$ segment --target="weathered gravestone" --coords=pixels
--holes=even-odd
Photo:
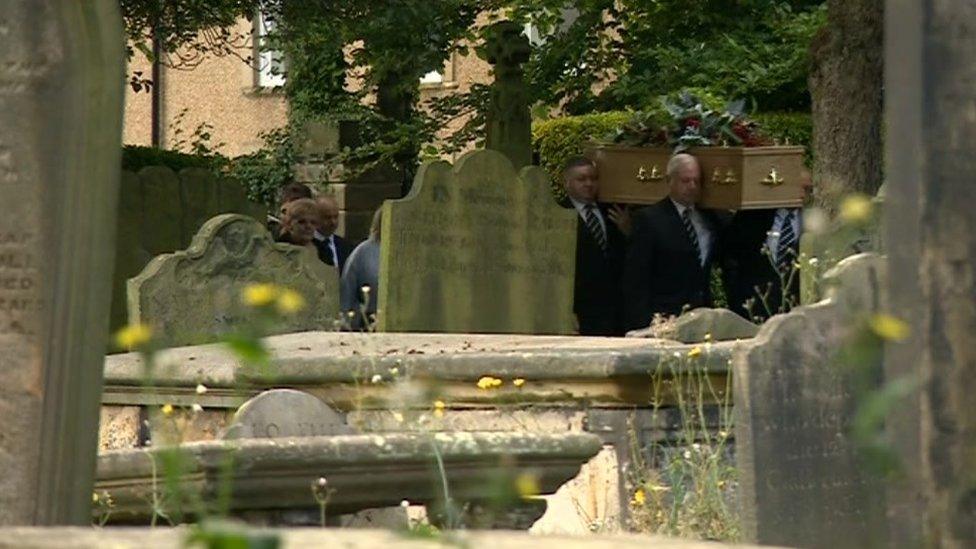
[[[842,365],[837,352],[856,324],[881,308],[880,298],[885,262],[880,256],[864,254],[845,259],[828,275],[833,287],[827,300],[768,320],[751,346],[739,349],[734,359],[736,459],[740,474],[740,500],[745,538],[761,543],[816,548],[883,547],[885,536],[885,502],[882,482],[865,461],[849,431],[866,387],[879,381],[880,364]]]
[[[558,207],[550,193],[547,173],[535,166],[525,167],[518,175],[507,157],[495,151],[482,150],[465,153],[454,166],[442,161],[423,165],[407,198],[385,202],[383,208],[378,326],[383,331],[564,334],[571,333],[575,258],[576,212]]]
[[[187,250],[163,255],[152,260],[140,274],[128,282],[128,305],[130,322],[151,325],[168,345],[182,345],[211,341],[243,325],[254,318],[254,312],[240,300],[245,286],[256,283],[271,283],[294,290],[304,298],[305,307],[284,317],[269,328],[275,333],[331,329],[338,314],[338,278],[334,269],[320,261],[313,250],[276,242],[262,225],[250,217],[225,213],[205,223]]]
[[[271,438],[305,436],[321,436],[351,434],[355,432],[346,422],[344,416],[334,410],[316,397],[307,393],[291,389],[275,389],[264,392],[249,400],[237,410],[229,427],[223,438],[227,439],[248,438]]]
[[[102,378],[101,365],[107,330],[120,158],[123,68],[122,28],[117,2],[106,0],[75,2],[44,0],[12,0],[3,4],[4,15],[0,20],[0,355],[0,471],[0,524],[88,524],[92,493]]]

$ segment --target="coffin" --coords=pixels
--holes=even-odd
[[[801,206],[803,197],[802,177],[804,147],[788,146],[768,146],[764,147],[706,147],[692,148],[688,152],[698,158],[702,168],[702,207],[719,209],[757,209]],[[639,147],[593,146],[585,154],[597,164],[600,177],[600,201],[608,203],[653,204],[668,195],[666,170],[672,149],[661,147]]]

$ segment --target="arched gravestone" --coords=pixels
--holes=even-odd
[[[558,207],[550,192],[548,175],[540,168],[530,165],[517,174],[508,158],[496,151],[480,150],[464,154],[454,166],[442,161],[423,164],[407,198],[387,201],[383,205],[380,276],[378,303],[378,329],[388,331],[555,334],[571,334],[575,267],[576,211]]]
[[[267,230],[253,218],[236,214],[225,214],[213,218],[204,224],[187,250],[159,256],[152,260],[140,274],[128,281],[128,309],[130,322],[149,324],[167,345],[184,345],[212,341],[248,321],[253,313],[241,300],[243,289],[251,283],[271,283],[297,291],[305,299],[305,306],[298,312],[285,316],[271,328],[274,333],[330,329],[338,314],[338,276],[334,269],[320,261],[314,251],[282,243],[275,243]]]
[[[244,403],[236,412],[223,439],[300,437],[355,434],[355,430],[348,425],[344,417],[313,395],[293,389],[274,389],[262,393]]]

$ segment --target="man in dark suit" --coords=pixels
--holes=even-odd
[[[563,180],[568,199],[564,206],[573,208],[578,212],[574,308],[580,335],[607,336],[623,336],[620,279],[626,243],[626,235],[630,229],[630,217],[626,210],[618,206],[607,207],[596,202],[599,187],[598,170],[591,160],[577,156],[566,163],[562,173]]]
[[[355,246],[334,232],[338,226],[339,211],[338,205],[334,197],[327,195],[319,196],[317,200],[320,211],[320,223],[314,237],[314,243],[318,251],[319,258],[328,265],[336,267],[340,276],[346,261]]]
[[[802,208],[780,208],[778,209],[740,210],[734,215],[723,240],[721,264],[724,282],[730,309],[747,319],[760,323],[776,313],[788,311],[799,302],[799,271],[795,266],[799,253],[799,245],[802,232]],[[809,174],[804,174],[803,188],[808,196],[811,188]]]
[[[625,262],[623,284],[628,329],[647,328],[655,315],[670,316],[679,315],[682,310],[711,305],[710,268],[718,243],[717,235],[720,223],[716,213],[696,207],[701,195],[701,169],[696,158],[687,154],[676,154],[668,163],[669,196],[656,203],[637,212],[634,219],[634,226]]]

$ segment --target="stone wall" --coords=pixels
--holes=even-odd
[[[120,192],[117,228],[116,261],[113,280],[111,319],[111,328],[115,330],[126,323],[126,281],[140,272],[154,256],[186,248],[205,221],[220,213],[239,213],[249,215],[263,223],[266,216],[264,207],[248,201],[243,187],[233,180],[220,177],[205,169],[189,168],[176,173],[167,167],[147,167],[136,173],[123,170]]]

